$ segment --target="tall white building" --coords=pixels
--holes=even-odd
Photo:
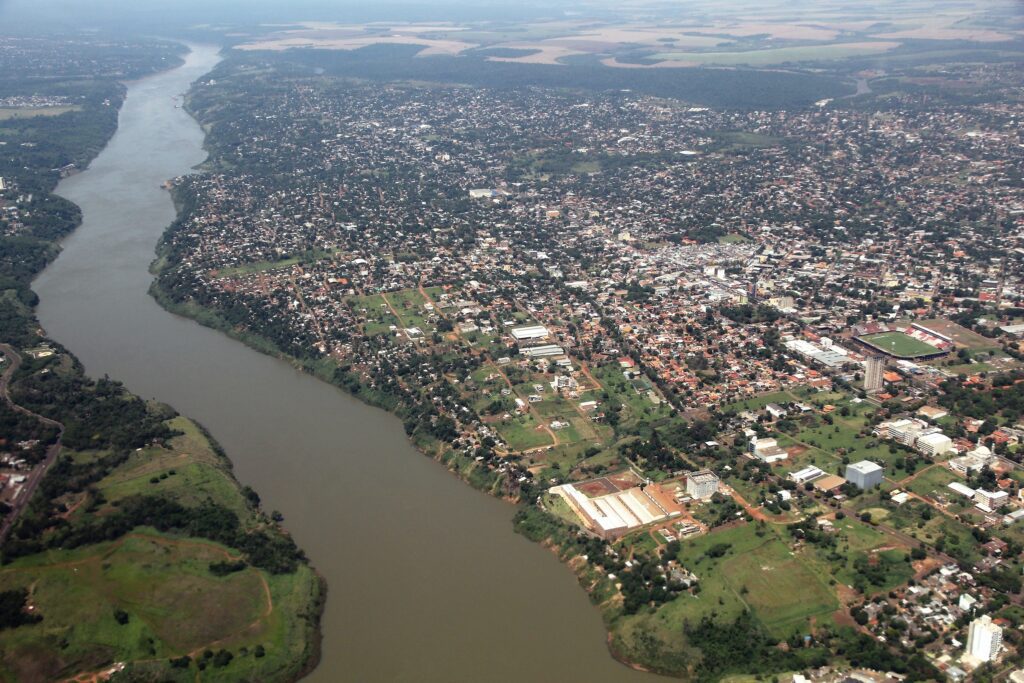
[[[864,388],[867,393],[876,393],[882,390],[884,385],[883,380],[884,362],[882,358],[878,356],[871,356],[866,359],[865,366]]]
[[[936,432],[923,435],[917,438],[915,444],[915,448],[923,454],[929,457],[937,457],[953,450],[952,440],[941,432]]]
[[[697,499],[706,499],[711,497],[718,492],[719,484],[719,477],[709,470],[701,470],[689,474],[687,477],[687,493]]]
[[[994,624],[987,614],[972,621],[969,628],[966,653],[981,662],[993,661],[1001,649],[1002,637],[1002,628]]]
[[[877,464],[866,460],[847,465],[845,473],[845,478],[862,490],[867,490],[879,485],[882,483],[884,476],[884,469]]]

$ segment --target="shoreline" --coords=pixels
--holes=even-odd
[[[309,612],[301,612],[294,615],[308,624],[304,636],[304,658],[296,660],[294,673],[285,675],[281,680],[287,683],[294,683],[304,678],[317,668],[321,660],[323,635],[322,624],[329,584],[321,573],[307,558],[304,563],[313,576],[315,589],[309,604]],[[120,128],[120,121],[124,105],[132,85],[157,77],[166,75],[186,65],[186,59],[196,46],[183,41],[176,41],[186,49],[165,68],[134,79],[116,81],[122,92],[116,108],[115,125],[109,136],[86,163],[72,174],[76,176],[91,169],[93,161],[106,151]],[[61,198],[74,206],[78,213],[72,228],[51,242],[52,252],[40,269],[31,275],[29,287],[63,254],[64,242],[78,231],[84,223],[84,212],[78,204],[57,192],[63,176],[47,191],[50,195]],[[172,411],[195,424],[214,452],[225,464],[227,477],[236,491],[242,492],[243,486],[234,475],[234,463],[216,439],[205,426],[167,404]],[[32,319],[41,337],[60,347],[73,361],[83,375],[88,376],[80,360],[73,350],[50,338],[37,316],[37,304],[31,307]],[[291,534],[284,525],[277,524],[278,531],[290,538]],[[175,204],[175,214],[179,213],[179,207]],[[189,111],[190,118],[196,119]]]
[[[181,304],[171,301],[159,286],[158,279],[154,278],[149,290],[150,296],[168,313],[188,319],[210,329],[216,330],[254,350],[287,363],[294,368],[319,380],[355,399],[373,408],[381,410],[397,420],[401,419],[400,415],[360,393],[356,393],[324,376],[300,360],[282,352],[266,339],[253,332],[239,330],[224,322],[214,310],[194,304]],[[614,647],[615,634],[611,628],[605,611],[593,599],[593,584],[584,584],[585,574],[572,565],[572,559],[578,555],[564,556],[565,546],[549,535],[537,540],[518,529],[517,520],[512,517],[513,532],[550,551],[558,560],[576,579],[578,585],[586,594],[592,605],[600,614],[605,633],[605,646],[609,656],[615,661],[626,668],[656,676],[679,677],[670,672],[659,672],[629,658]],[[520,500],[498,495],[491,489],[485,488],[463,475],[442,458],[427,452],[407,435],[406,439],[418,453],[445,467],[448,473],[473,489],[509,504],[512,510],[537,509],[533,506]],[[163,258],[159,254],[153,262],[154,267]],[[154,275],[159,272],[151,269]]]

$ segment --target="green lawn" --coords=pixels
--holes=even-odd
[[[955,481],[964,481],[945,467],[937,466],[917,476],[907,487],[912,492],[924,497],[935,498],[936,494],[942,494],[948,499],[956,499],[960,496],[948,488],[948,484]]]
[[[681,625],[683,620],[694,621],[711,612],[723,619],[733,618],[745,607],[749,607],[773,635],[781,638],[806,629],[809,618],[827,615],[839,608],[837,598],[825,579],[810,565],[792,553],[775,529],[768,528],[760,538],[755,524],[747,524],[705,535],[684,543],[680,555],[681,562],[699,576],[703,590],[696,598],[685,595],[662,608],[673,622]],[[727,554],[719,559],[706,555],[709,548],[719,544],[731,545]]]
[[[538,422],[530,415],[513,416],[509,421],[496,424],[495,426],[500,436],[508,443],[510,450],[524,450],[541,446],[552,445],[552,441],[548,432],[543,429],[538,429]]]
[[[50,680],[100,668],[111,661],[156,660],[140,669],[160,673],[160,680],[175,680],[166,660],[218,643],[213,649],[228,648],[236,657],[229,666],[203,674],[203,680],[226,681],[247,678],[287,677],[305,646],[304,606],[318,589],[312,571],[306,566],[294,574],[275,576],[250,568],[222,577],[212,575],[208,564],[224,560],[230,551],[212,542],[174,537],[143,528],[117,541],[69,551],[53,551],[17,560],[0,571],[0,589],[29,588],[31,604],[44,619],[38,624],[0,631],[0,674],[7,680]],[[115,610],[123,610],[129,617],[125,625],[114,619]],[[262,643],[267,656],[256,659],[251,652]],[[55,638],[63,641],[59,649],[41,646]],[[195,679],[195,666],[185,679]]]
[[[901,332],[885,332],[859,337],[859,339],[891,354],[898,357],[911,358],[938,353],[940,349],[921,341]]]
[[[230,463],[213,451],[195,423],[183,417],[177,417],[169,423],[171,427],[184,433],[170,441],[169,448],[147,448],[132,454],[126,462],[96,485],[110,504],[133,495],[168,495],[186,505],[197,505],[208,499],[213,499],[230,508],[244,520],[248,514],[247,505],[230,473]]]

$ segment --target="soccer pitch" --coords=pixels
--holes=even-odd
[[[860,337],[860,340],[884,352],[897,357],[914,358],[939,353],[941,350],[929,344],[916,339],[901,332],[884,332]]]

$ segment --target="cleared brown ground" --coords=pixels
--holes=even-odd
[[[998,347],[998,343],[960,325],[945,319],[932,319],[918,322],[922,326],[949,337],[958,345],[970,349]]]
[[[932,25],[918,28],[886,33],[875,34],[875,37],[889,39],[920,39],[943,40],[959,40],[979,42],[998,42],[1011,40],[1015,37],[1010,34],[982,28],[954,28],[946,26],[936,26]]]
[[[257,50],[282,51],[293,48],[308,48],[334,50],[353,50],[377,44],[404,44],[421,45],[427,48],[419,55],[444,54],[454,55],[478,45],[448,40],[432,40],[404,34],[396,34],[385,36],[363,36],[347,38],[323,38],[312,36],[296,36],[258,41],[237,46],[236,49],[248,51]]]
[[[613,475],[609,475],[607,478],[610,482],[620,490],[626,490],[635,486],[641,483],[639,479],[631,472],[624,472]]]
[[[573,55],[586,54],[585,52],[546,44],[542,43],[512,43],[502,44],[494,47],[528,50],[538,50],[538,52],[523,56],[515,57],[498,57],[494,56],[488,57],[488,61],[534,64],[546,64],[555,65],[560,64],[559,59]]]
[[[611,482],[604,478],[598,479],[575,485],[577,489],[586,495],[591,498],[602,496],[610,493],[614,493],[618,490]]]

